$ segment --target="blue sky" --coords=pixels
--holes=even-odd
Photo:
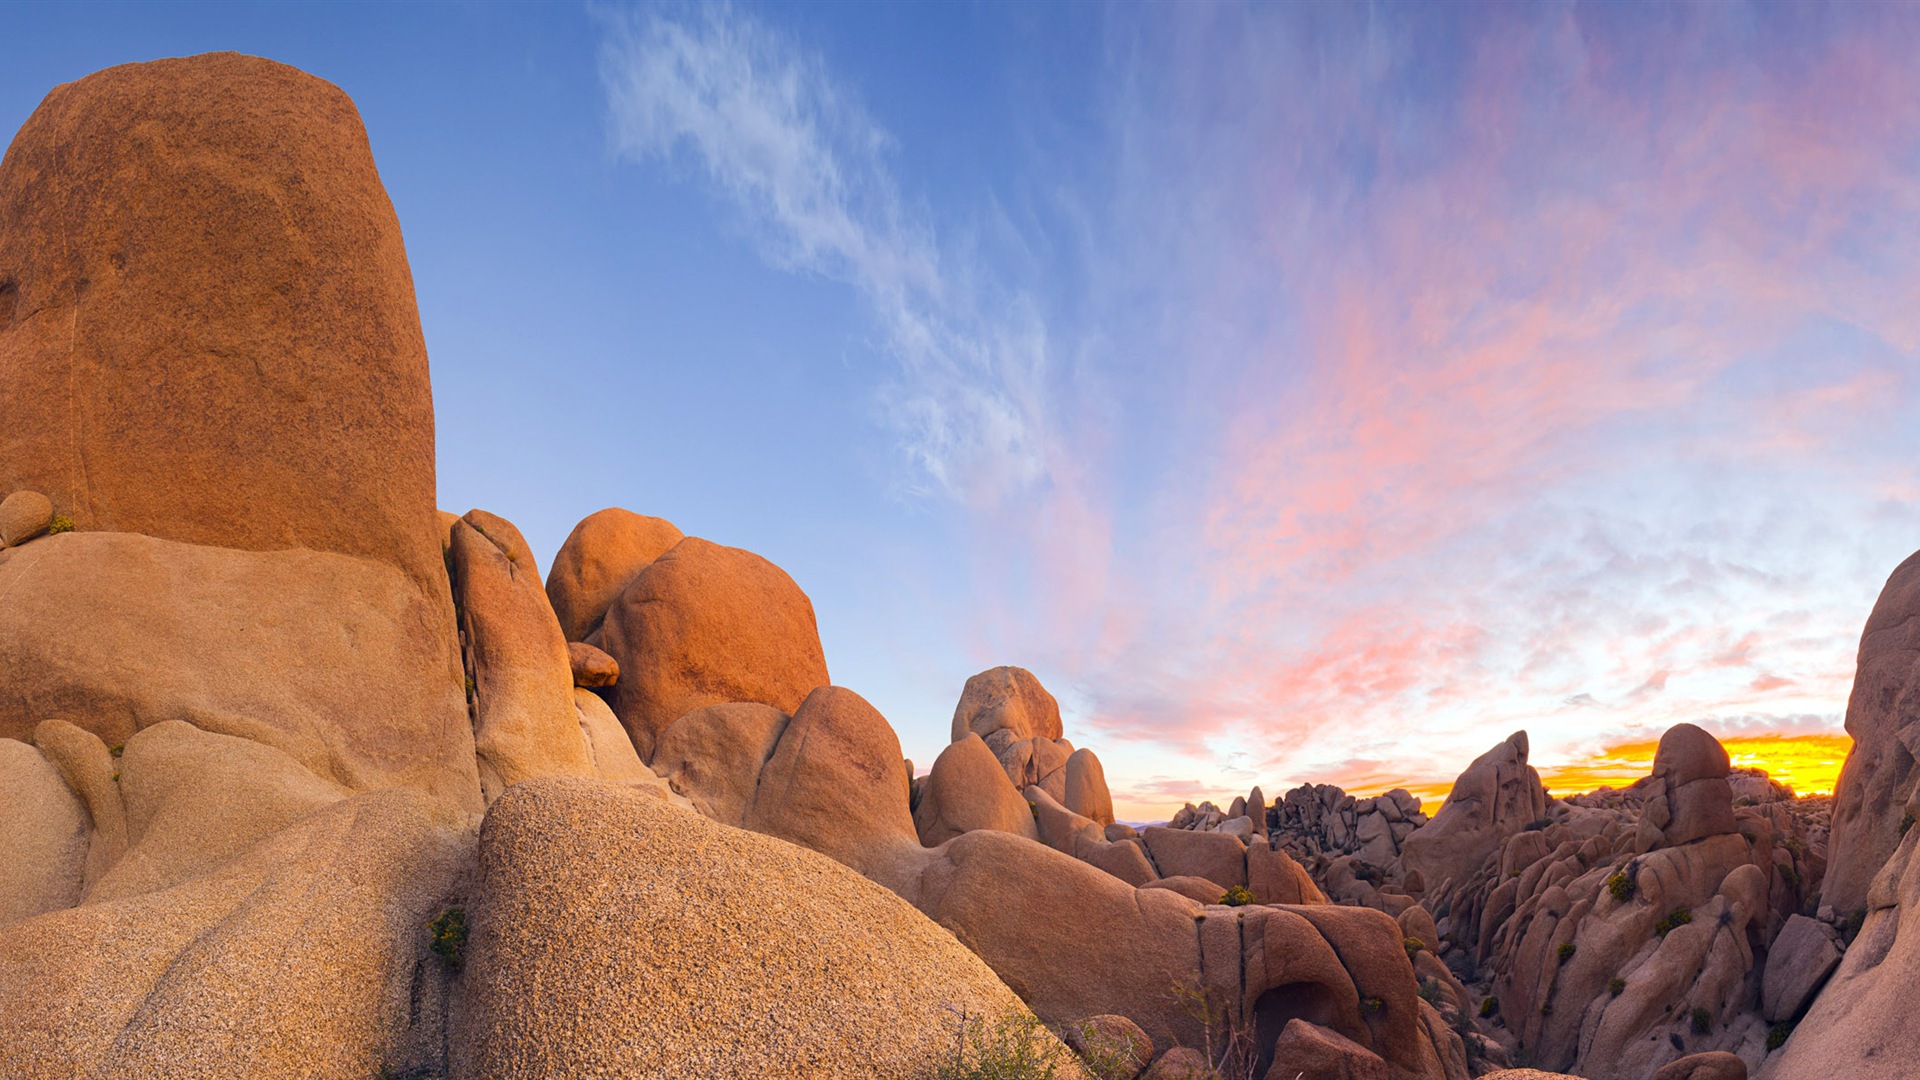
[[[1442,780],[1518,726],[1546,764],[1572,765],[1686,719],[1724,735],[1837,732],[1859,629],[1886,573],[1920,543],[1920,275],[1920,92],[1913,8],[1710,5],[1194,5],[22,5],[0,44],[0,125],[15,129],[49,87],[113,63],[228,48],[274,57],[336,82],[357,101],[406,235],[434,372],[442,506],[486,508],[516,521],[545,563],[576,519],[617,504],[774,559],[813,597],[833,678],[875,702],[923,768],[939,750],[965,676],[999,662],[1030,666],[1067,706],[1069,738],[1100,751],[1124,809],[1143,817],[1177,800],[1318,779],[1368,788]]]

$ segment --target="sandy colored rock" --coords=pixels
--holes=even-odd
[[[679,529],[663,519],[640,515],[620,508],[606,508],[577,523],[556,554],[546,580],[546,591],[568,642],[583,642],[599,628],[607,612],[623,591],[646,566],[684,539]]]
[[[46,532],[53,522],[54,509],[50,500],[40,493],[31,491],[16,491],[0,500],[0,547],[19,545]]]
[[[1198,1050],[1186,1047],[1174,1047],[1161,1054],[1142,1075],[1141,1080],[1214,1080],[1217,1075],[1205,1056]]]
[[[1642,851],[1663,846],[1676,846],[1711,836],[1738,831],[1732,807],[1732,792],[1727,780],[1730,763],[1724,747],[1713,736],[1695,725],[1682,723],[1669,728],[1658,742],[1649,791],[1642,810],[1637,843]]]
[[[1132,1078],[1148,1065],[1153,1055],[1153,1042],[1134,1022],[1123,1016],[1105,1013],[1084,1019],[1074,1024],[1065,1025],[1064,1038],[1068,1045],[1085,1060],[1096,1066],[1095,1074],[1098,1080],[1113,1080],[1111,1072],[1127,1078]],[[1109,1067],[1111,1073],[1104,1074],[1097,1071],[1099,1066]]]
[[[1034,813],[979,736],[969,733],[943,750],[922,783],[920,799],[912,814],[921,844],[933,848],[960,834],[977,829],[992,829],[1037,840]]]
[[[1914,987],[1920,984],[1920,856],[1920,829],[1909,829],[1867,891],[1865,922],[1833,974],[1781,1050],[1770,1056],[1759,1073],[1761,1080],[1795,1080],[1830,1077],[1852,1080],[1908,1080],[1920,1055],[1920,1026],[1914,1023]]]
[[[39,490],[54,499],[83,532],[130,532],[194,544],[259,551],[298,549],[358,557],[399,569],[444,622],[450,615],[435,528],[434,423],[427,360],[401,233],[352,101],[331,83],[272,61],[229,52],[112,67],[52,89],[16,135],[0,168],[0,284],[13,293],[0,338],[0,491]]]
[[[1748,1070],[1744,1061],[1732,1052],[1712,1051],[1687,1056],[1669,1063],[1653,1073],[1648,1080],[1747,1080]]]
[[[1439,813],[1407,837],[1400,848],[1403,868],[1420,874],[1429,892],[1449,885],[1460,886],[1510,837],[1545,815],[1549,798],[1536,772],[1527,762],[1529,746],[1525,732],[1517,732],[1472,762],[1458,777]]]
[[[721,823],[743,828],[763,769],[790,720],[781,710],[757,703],[741,702],[707,706],[689,712],[673,723],[661,737],[652,768],[667,779],[674,790],[689,799],[700,812]]]
[[[640,760],[625,731],[606,703],[590,690],[576,688],[573,693],[573,701],[579,726],[595,775],[612,782],[653,784],[661,779]]]
[[[0,869],[0,926],[78,904],[84,884],[90,824],[84,803],[67,785],[58,769],[35,747],[15,740],[0,738]]]
[[[1847,707],[1845,729],[1854,740],[1834,792],[1828,864],[1822,886],[1822,899],[1840,913],[1864,910],[1869,885],[1900,843],[1900,823],[1920,775],[1914,756],[1920,744],[1920,553],[1915,553],[1893,570],[1863,628],[1856,659],[1856,672]]]
[[[818,851],[866,875],[892,884],[884,867],[892,863],[905,847],[919,848],[898,738],[883,716],[858,694],[843,687],[823,686],[810,693],[784,728],[760,775],[745,822],[747,828]]]
[[[369,560],[307,550],[260,552],[203,547],[123,533],[75,532],[0,553],[0,671],[6,672],[8,694],[0,695],[0,736],[24,739],[43,720],[61,717],[92,731],[110,745],[127,742],[138,728],[167,720],[184,720],[203,730],[249,738],[282,750],[318,775],[352,789],[416,786],[461,811],[480,807],[472,731],[465,705],[449,601],[428,604],[397,569]]]
[[[687,538],[649,564],[624,590],[607,615],[599,645],[619,663],[621,674],[612,703],[644,760],[652,762],[659,733],[687,712],[705,705],[757,701],[791,714],[815,688],[830,683],[810,601],[782,570],[753,553]]]
[[[1270,847],[1263,838],[1250,844],[1246,850],[1247,886],[1261,903],[1292,904],[1328,903],[1328,898],[1306,870],[1285,851]]]
[[[1143,830],[1143,838],[1155,867],[1162,876],[1194,876],[1217,882],[1223,887],[1247,884],[1247,846],[1240,840],[1224,834],[1199,832],[1154,826]]]
[[[1015,740],[1045,739],[1058,741],[1063,735],[1057,701],[1028,670],[1019,667],[1001,666],[976,674],[968,679],[954,714],[950,741],[959,741],[969,730],[985,739],[997,731],[1007,730]],[[1026,786],[1016,778],[1016,786]]]
[[[1095,754],[1090,749],[1083,748],[1073,751],[1065,765],[1063,806],[1104,826],[1114,824],[1113,805],[1103,768]]]
[[[93,734],[63,720],[42,721],[33,731],[34,744],[61,775],[67,787],[82,799],[91,827],[85,862],[84,883],[91,885],[125,854],[129,843],[125,808],[118,780],[118,763],[105,743]]]
[[[1838,936],[1832,927],[1817,920],[1796,914],[1789,917],[1769,948],[1762,986],[1761,1002],[1764,1018],[1771,1023],[1796,1019],[1841,961]]]
[[[618,682],[619,670],[618,663],[608,654],[593,646],[578,641],[566,643],[567,653],[574,686],[585,688],[603,688],[613,686]]]
[[[128,741],[119,762],[119,785],[126,811],[129,850],[86,892],[89,903],[155,892],[201,876],[290,825],[347,797],[345,790],[318,777],[283,752],[250,740],[205,732],[178,721],[165,721],[142,730]]]
[[[55,912],[0,929],[0,1076],[129,1080],[222,1080],[253,1076],[310,1080],[402,1074],[432,1063],[442,1048],[445,977],[428,948],[427,922],[441,910],[469,848],[461,835],[434,826],[439,808],[419,792],[397,789],[361,795],[322,809],[200,878],[157,892]]]
[[[1153,880],[1138,886],[1143,889],[1165,889],[1204,905],[1213,905],[1221,902],[1225,888],[1209,879],[1190,876],[1172,876]]]
[[[1272,1063],[1266,1073],[1267,1080],[1388,1080],[1386,1063],[1377,1055],[1338,1033],[1296,1017],[1287,1022],[1274,1046]]]
[[[512,789],[491,808],[482,831],[480,875],[460,1014],[451,1043],[454,1076],[659,1077],[786,1076],[917,1078],[953,1044],[953,1010],[992,1017],[1022,1010],[1019,1000],[973,955],[901,899],[823,856],[772,839],[734,830],[596,781],[545,778]]]
[[[474,740],[483,795],[489,802],[508,786],[544,775],[592,775],[594,771],[575,706],[569,652],[540,581],[534,557],[519,530],[506,520],[476,508],[452,527],[449,559],[473,692]]]
[[[1440,934],[1431,915],[1425,908],[1416,905],[1407,909],[1399,915],[1397,920],[1405,937],[1417,940],[1430,951],[1437,954],[1441,950]]]

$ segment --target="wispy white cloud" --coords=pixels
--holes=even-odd
[[[816,53],[781,30],[729,5],[646,7],[605,14],[601,69],[617,151],[639,162],[688,162],[742,216],[762,255],[775,267],[837,280],[857,290],[872,308],[883,348],[899,365],[875,395],[911,467],[910,489],[949,495],[975,506],[991,506],[1050,477],[1053,440],[1049,427],[1050,350],[1047,329],[1034,303],[953,268],[932,225],[902,195],[888,162],[896,143]]]

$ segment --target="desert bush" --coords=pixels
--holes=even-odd
[[[1692,913],[1689,907],[1683,905],[1675,908],[1666,915],[1657,920],[1654,926],[1656,933],[1663,937],[1677,927],[1690,924],[1692,920]]]
[[[992,1018],[964,1013],[956,1013],[954,1046],[949,1056],[938,1063],[933,1075],[936,1080],[1054,1080],[1072,1075],[1073,1054],[1051,1035],[1039,1019],[1026,1011],[1009,1009],[1005,1014]],[[1121,1074],[1117,1072],[1100,1073],[1089,1066],[1088,1071],[1104,1080]]]
[[[1626,982],[1623,977],[1616,976],[1609,979],[1608,986],[1608,990],[1611,996],[1618,996],[1625,990]]]
[[[1695,1034],[1702,1035],[1709,1034],[1711,1027],[1711,1013],[1705,1007],[1697,1006],[1690,1011],[1689,1017],[1692,1030]]]
[[[1563,964],[1572,958],[1576,952],[1576,945],[1571,942],[1565,942],[1558,946],[1556,953],[1558,961]]]
[[[1623,902],[1630,900],[1636,893],[1636,883],[1633,877],[1627,870],[1623,869],[1608,877],[1606,885],[1610,894],[1616,901]]]
[[[1482,1000],[1478,1013],[1481,1018],[1493,1018],[1499,1011],[1499,1003],[1497,997],[1489,996]]]
[[[432,935],[430,948],[450,967],[457,969],[462,963],[464,946],[469,936],[464,907],[454,906],[446,909],[427,925]]]
[[[1244,906],[1257,903],[1256,895],[1244,886],[1235,885],[1228,888],[1217,902],[1222,905],[1231,906]]]
[[[1419,952],[1426,950],[1426,946],[1419,938],[1408,936],[1403,938],[1403,947],[1411,961]]]
[[[54,535],[74,531],[75,523],[71,518],[63,514],[55,514],[47,530],[47,535]]]
[[[1785,1044],[1792,1032],[1794,1025],[1788,1022],[1773,1024],[1769,1029],[1766,1041],[1766,1049],[1770,1052],[1778,1049]]]

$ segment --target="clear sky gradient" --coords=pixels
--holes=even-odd
[[[1536,762],[1565,776],[1628,759],[1679,720],[1765,748],[1839,732],[1860,628],[1885,577],[1920,538],[1920,8],[1889,5],[860,5],[10,5],[0,44],[0,127],[13,132],[51,86],[116,63],[226,48],[271,56],[335,81],[357,101],[405,231],[434,371],[442,506],[487,508],[517,522],[545,564],[578,518],[618,504],[773,559],[813,597],[832,676],[878,705],[922,769],[938,754],[965,677],[1000,662],[1029,666],[1063,700],[1068,737],[1101,753],[1123,817],[1156,818],[1181,801],[1318,779],[1369,791],[1409,782],[1431,793],[1510,730],[1529,730]]]

